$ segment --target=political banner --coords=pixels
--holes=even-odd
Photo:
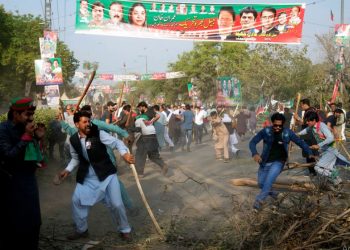
[[[334,35],[335,40],[335,44],[338,46],[342,46],[349,47],[350,45],[350,24],[336,24],[334,28],[335,37]]]
[[[276,43],[297,44],[301,42],[303,23],[306,5],[301,3],[289,4],[267,4],[235,3],[229,4],[205,3],[176,3],[160,1],[148,1],[136,2],[132,0],[113,2],[109,0],[103,0],[91,2],[86,0],[76,0],[77,5],[76,18],[76,33],[116,36],[164,39],[175,39],[209,41],[241,42],[250,43]]]
[[[59,106],[60,93],[59,92],[59,86],[57,85],[52,85],[48,86],[45,86],[45,94],[48,106],[55,107]]]
[[[62,66],[60,58],[46,58],[48,59],[36,60],[35,61],[35,67],[36,85],[58,85],[63,84]]]
[[[350,45],[350,24],[336,24],[335,27],[335,42],[337,46],[344,46],[349,47]]]
[[[162,80],[169,79],[182,78],[186,76],[184,72],[161,72],[159,73],[155,73],[136,75],[137,74],[124,75],[120,75],[108,73],[97,73],[96,75],[96,79],[111,81],[118,81],[116,82],[125,81],[130,81],[151,80]],[[86,78],[87,74],[85,73],[76,71],[74,76],[78,78]]]
[[[231,106],[235,104],[240,103],[242,98],[241,93],[241,84],[239,80],[237,78],[233,77],[225,76],[226,77],[221,77],[217,78],[216,83],[217,94],[216,99],[217,105]]]
[[[58,38],[57,32],[51,31],[44,31],[44,36],[43,38],[39,38],[40,50],[41,54],[41,58],[53,58],[57,48],[57,36]]]

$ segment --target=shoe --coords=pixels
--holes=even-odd
[[[333,185],[337,186],[338,185],[342,183],[342,179],[338,176],[336,177],[332,180]]]
[[[259,201],[255,201],[253,205],[253,211],[256,212],[260,212],[262,210],[263,204],[263,203]]]
[[[138,177],[140,179],[144,178],[145,175],[143,174],[139,174]]]
[[[185,148],[183,146],[181,150],[183,153],[185,150]]]
[[[191,152],[191,151],[190,147],[187,147],[187,152]]]
[[[220,157],[215,157],[217,158],[215,159],[220,161],[224,159]]]
[[[174,145],[173,147],[169,147],[169,151],[172,152],[174,152]]]
[[[229,159],[224,159],[224,163],[229,163]]]
[[[88,238],[89,236],[88,230],[84,231],[86,232],[81,233],[75,232],[70,235],[69,234],[66,238],[69,240],[76,240],[82,238]]]
[[[241,150],[239,148],[235,153],[236,158],[240,157],[239,156],[239,154]]]
[[[162,169],[162,173],[164,177],[167,173],[168,171],[168,166],[165,164]]]
[[[132,240],[131,232],[127,233],[120,232],[120,237],[124,240],[129,242],[133,241]]]

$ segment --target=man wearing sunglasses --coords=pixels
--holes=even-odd
[[[310,157],[312,153],[307,144],[296,135],[293,131],[288,128],[282,128],[285,121],[284,115],[279,113],[274,113],[271,118],[272,126],[267,127],[258,132],[250,141],[249,146],[251,152],[254,160],[259,163],[258,178],[258,184],[261,190],[261,191],[257,196],[253,208],[259,211],[261,209],[265,199],[269,196],[276,199],[278,194],[278,193],[271,188],[273,184],[281,172],[288,157],[288,145],[290,141],[294,142],[296,144]],[[256,145],[263,139],[263,150],[260,156],[257,151]]]

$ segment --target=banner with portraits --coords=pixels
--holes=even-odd
[[[42,59],[47,58],[53,58],[57,48],[57,32],[49,31],[44,31],[44,37],[40,38],[39,39],[40,48],[41,56]]]
[[[349,47],[350,45],[350,24],[336,24],[335,27],[335,42],[337,46],[342,46]]]
[[[226,76],[217,78],[216,82],[216,86],[217,92],[216,99],[217,105],[231,106],[241,102],[242,97],[241,92],[241,84],[239,80],[235,77]]]
[[[49,86],[45,86],[45,96],[47,101],[47,105],[52,107],[56,107],[59,106],[59,101],[60,97],[59,86],[57,85],[51,85]]]
[[[45,58],[47,59],[35,60],[35,69],[36,85],[58,85],[63,84],[62,66],[61,59],[62,58]]]
[[[109,81],[115,81],[119,82],[124,81],[131,81],[152,80],[160,80],[173,79],[186,77],[185,73],[183,72],[157,72],[159,73],[143,74],[139,74],[121,75],[109,73],[97,73],[95,77],[97,79]],[[89,73],[85,73],[76,71],[74,76],[78,78],[87,78],[88,74]]]
[[[248,43],[274,43],[297,44],[301,42],[303,23],[305,12],[305,4],[298,3],[292,4],[282,4],[278,3],[268,4],[235,3],[229,4],[218,4],[214,1],[210,3],[178,3],[159,1],[131,1],[89,0],[76,0],[77,5],[76,18],[76,33],[116,36],[162,39],[175,39],[207,41],[243,42]]]

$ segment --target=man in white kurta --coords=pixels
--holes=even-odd
[[[89,162],[88,171],[84,178],[82,183],[78,182],[73,195],[72,202],[73,217],[76,227],[76,233],[72,235],[69,239],[76,239],[87,236],[88,228],[87,220],[89,211],[92,206],[99,202],[103,202],[110,209],[112,217],[112,221],[116,228],[116,229],[120,231],[123,238],[128,238],[131,230],[128,222],[124,205],[121,198],[120,187],[117,175],[116,173],[111,174],[101,181],[90,162],[87,150],[92,146],[91,142],[87,140],[87,136],[91,130],[90,117],[80,116],[78,120],[75,118],[75,124],[78,129],[78,134],[80,141],[82,155],[79,155],[75,148],[71,144],[70,147],[72,158],[65,170],[61,172],[60,176],[64,179],[77,167],[81,164],[80,160],[82,156],[87,162]],[[100,141],[105,145],[118,150],[125,160],[131,164],[133,161],[133,156],[128,153],[128,148],[119,140],[102,130],[98,131]],[[119,227],[117,226],[117,222],[119,222]]]

